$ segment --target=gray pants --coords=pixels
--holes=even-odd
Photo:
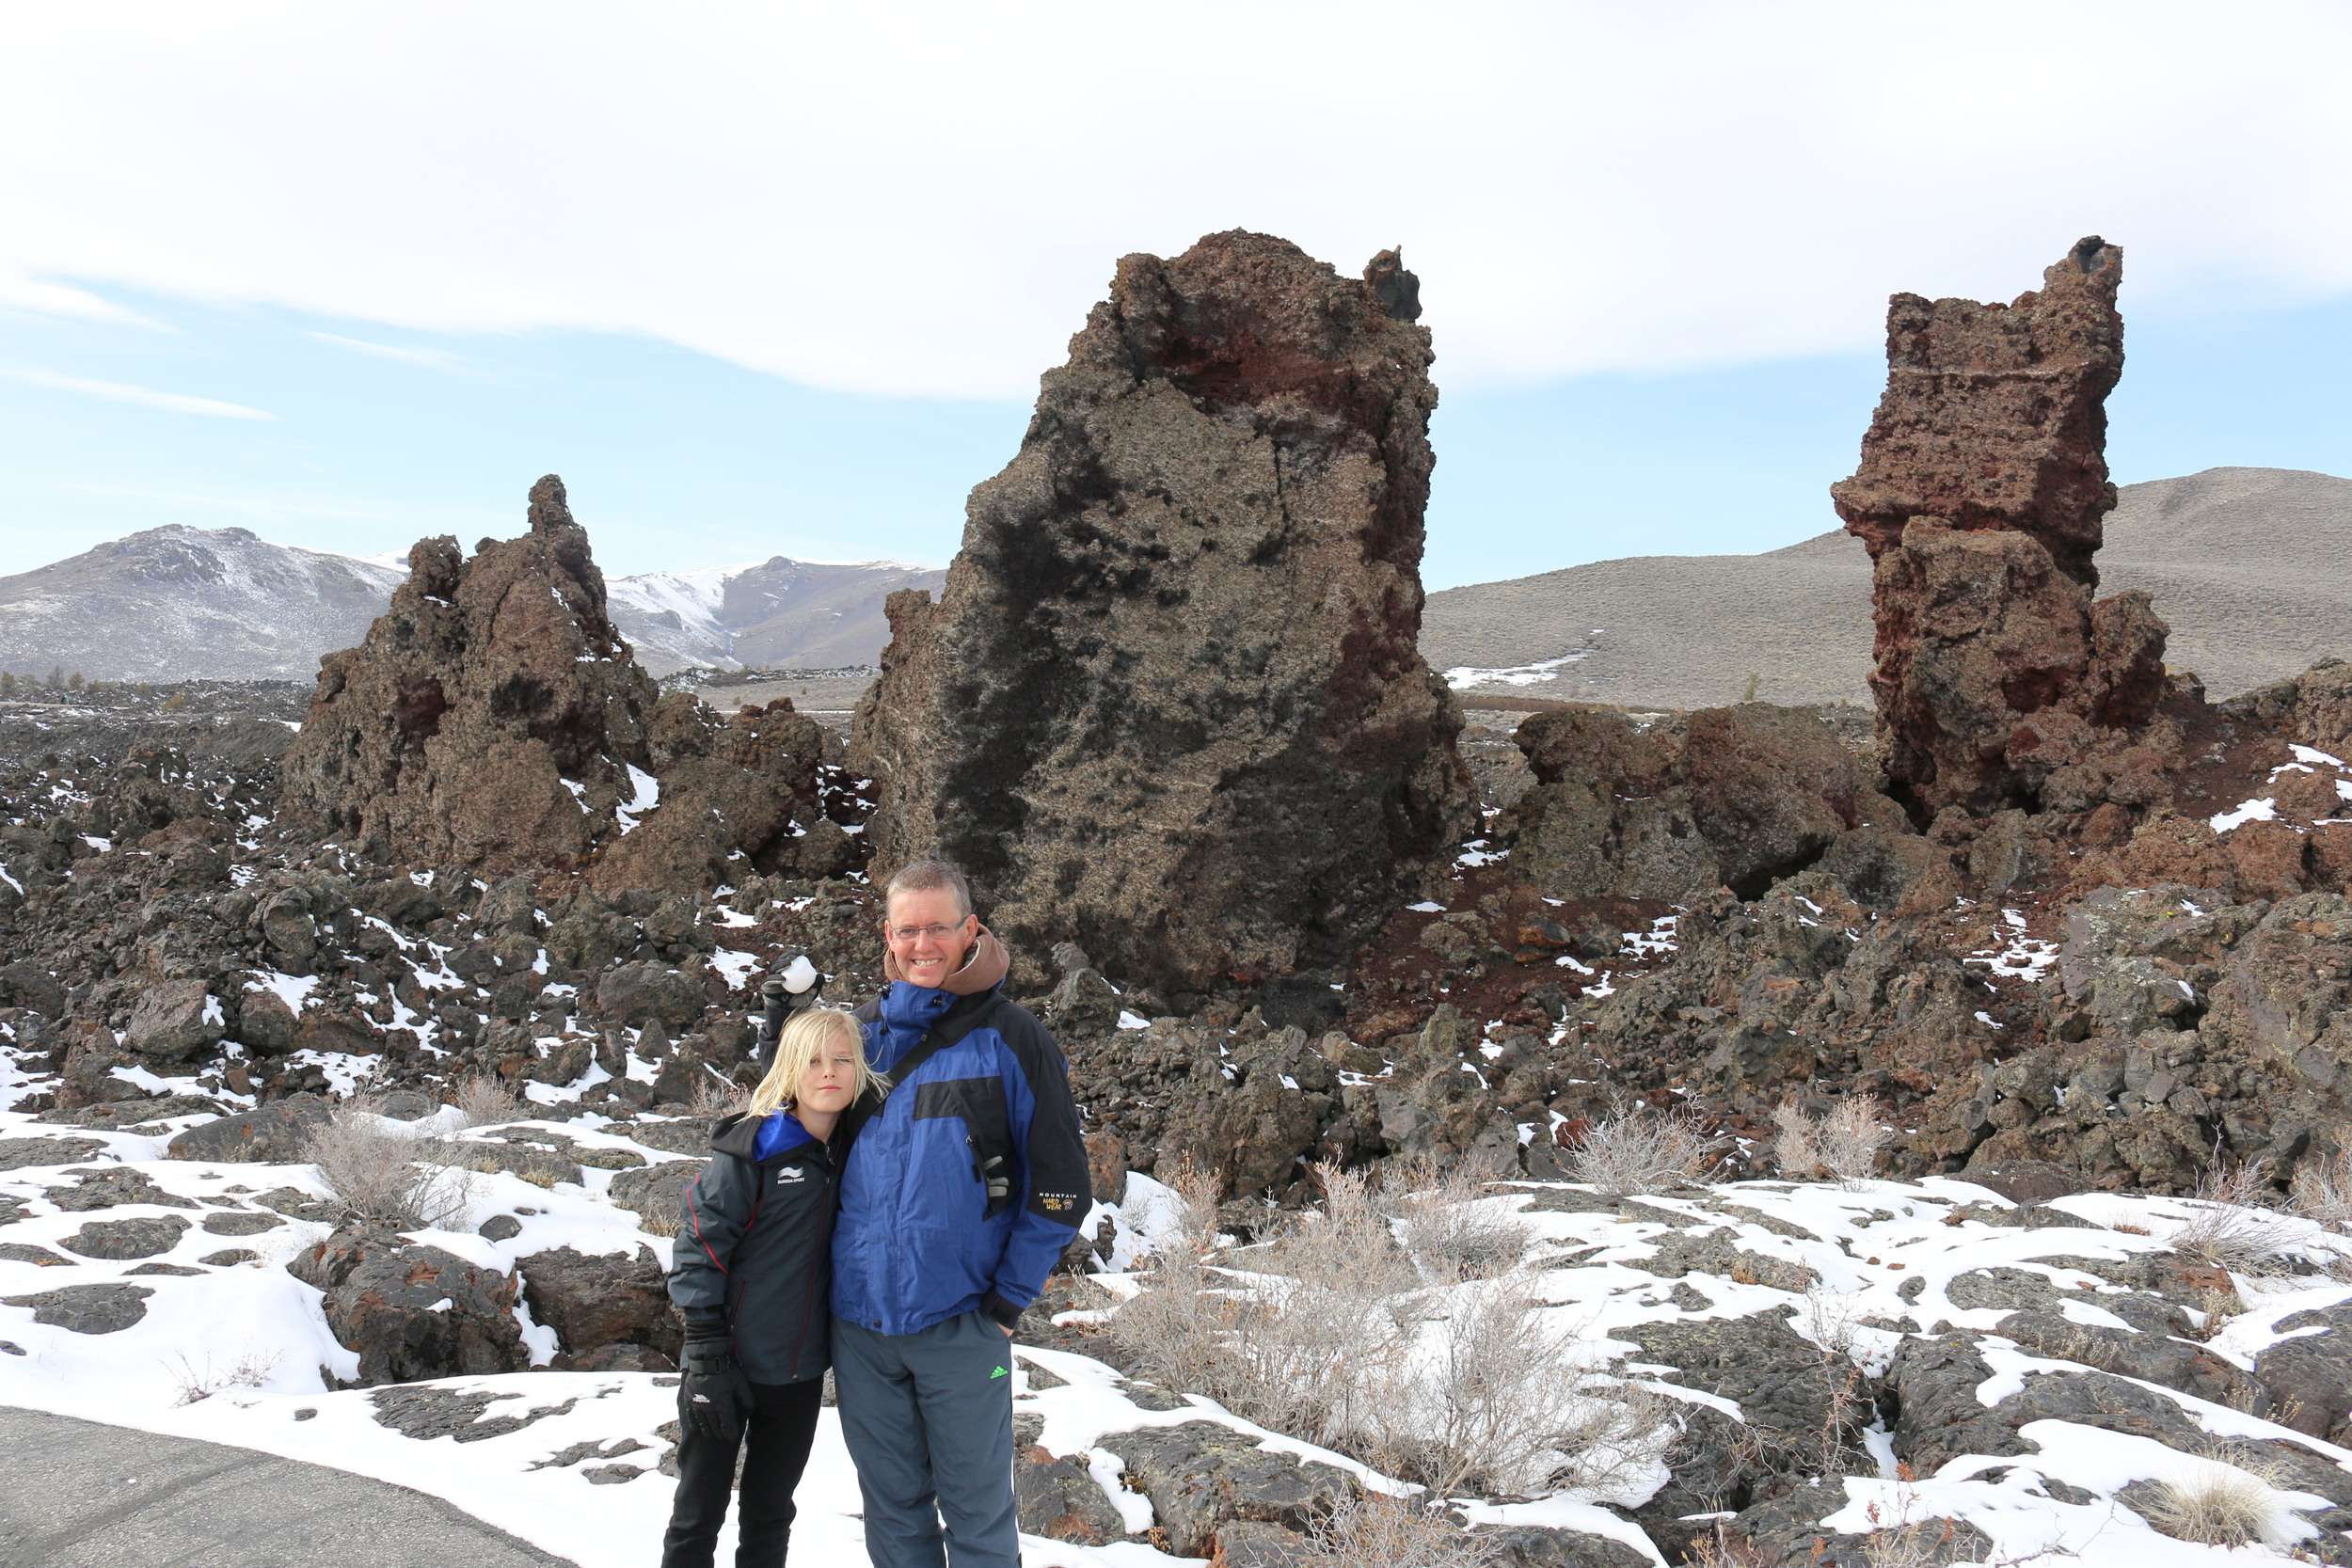
[[[1012,1481],[1011,1341],[993,1322],[976,1310],[910,1335],[889,1337],[835,1318],[832,1340],[836,1393],[845,1442],[856,1466],[864,1502],[864,1532],[873,1568],[1019,1568],[1017,1518]]]

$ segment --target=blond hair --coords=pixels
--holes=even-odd
[[[858,1067],[852,1100],[865,1097],[878,1083],[866,1058],[862,1030],[854,1015],[845,1010],[818,1007],[797,1012],[783,1027],[775,1043],[773,1066],[752,1096],[750,1113],[762,1117],[792,1105],[800,1082],[824,1044],[834,1038],[843,1038],[851,1046]]]

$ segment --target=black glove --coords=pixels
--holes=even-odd
[[[722,1334],[716,1337],[687,1338],[682,1349],[679,1408],[681,1425],[702,1436],[731,1446],[740,1439],[744,1418],[753,1404],[752,1387],[734,1352],[731,1337]]]

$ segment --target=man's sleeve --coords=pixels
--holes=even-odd
[[[1025,1011],[1006,1020],[1001,1031],[1018,1062],[1023,1083],[1015,1086],[1013,1136],[1023,1196],[982,1310],[1009,1329],[1036,1298],[1090,1208],[1090,1176],[1078,1114],[1069,1088],[1067,1062],[1044,1028]],[[1026,1118],[1019,1115],[1025,1098]]]
[[[673,1261],[667,1278],[668,1294],[690,1324],[708,1326],[724,1322],[730,1261],[735,1246],[749,1225],[755,1204],[756,1167],[730,1155],[715,1155],[681,1197],[678,1230],[672,1243]]]

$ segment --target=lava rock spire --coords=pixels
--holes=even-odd
[[[2164,627],[2142,593],[2093,602],[2104,518],[2117,499],[2105,462],[2106,399],[2122,371],[2122,322],[2116,306],[2122,251],[2091,235],[2044,272],[2044,286],[2008,304],[1894,295],[1888,313],[1889,382],[1866,437],[1858,472],[1831,488],[1838,515],[1869,550],[1874,565],[1875,666],[1871,677],[1891,791],[1922,825],[1947,805],[1979,814],[2036,802],[2041,781],[2121,732],[2145,723],[2165,693]]]
[[[1459,707],[1418,654],[1423,515],[1432,466],[1429,332],[1394,313],[1374,281],[1343,277],[1282,239],[1240,230],[1208,236],[1179,257],[1126,256],[1061,368],[1049,372],[1018,456],[971,495],[963,543],[937,604],[918,591],[894,594],[882,678],[860,709],[850,762],[877,781],[876,870],[940,854],[973,875],[995,927],[1025,957],[1074,940],[1109,974],[1181,995],[1292,981],[1344,959],[1444,859],[1473,820],[1467,774],[1454,751]]]

